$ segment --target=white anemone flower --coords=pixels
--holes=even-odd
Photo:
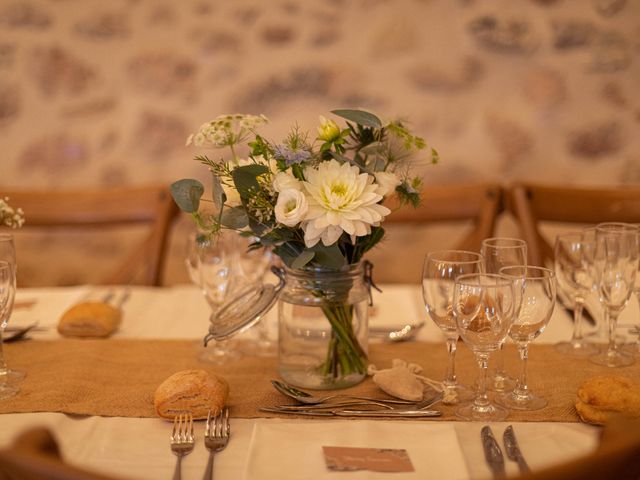
[[[299,224],[305,217],[308,211],[308,203],[304,193],[298,189],[290,188],[291,189],[286,189],[279,193],[277,201],[274,210],[276,219],[278,222],[290,227],[293,227]]]
[[[379,203],[383,197],[377,191],[378,185],[374,183],[374,177],[366,173],[360,173],[358,167],[345,163],[341,164],[333,159],[306,171],[306,181],[303,185],[308,193],[309,209],[302,227],[305,233],[305,243],[308,248],[312,247],[320,241],[326,246],[334,244],[345,231],[353,238],[370,234],[372,226],[377,226],[390,213],[389,209]]]

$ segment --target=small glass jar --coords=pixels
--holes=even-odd
[[[363,263],[357,263],[339,271],[319,268],[297,269],[284,268],[284,287],[278,299],[279,337],[279,373],[285,381],[296,386],[317,389],[333,389],[344,388],[357,384],[366,377],[368,362],[368,313],[369,291],[365,279]]]

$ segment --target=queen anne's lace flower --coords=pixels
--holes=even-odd
[[[358,167],[347,163],[341,164],[335,160],[330,160],[306,171],[306,181],[304,185],[308,195],[309,210],[302,225],[306,247],[310,248],[320,241],[326,246],[332,245],[345,232],[353,237],[364,236],[371,233],[371,227],[378,225],[391,210],[378,203],[384,198],[377,191],[378,185],[374,183],[374,177],[366,173],[360,173]]]
[[[235,114],[222,115],[213,120],[202,125],[197,133],[190,135],[187,139],[186,145],[194,144],[196,146],[206,146],[217,148],[233,145],[238,143],[244,139],[255,128],[268,122],[267,117],[263,115]]]

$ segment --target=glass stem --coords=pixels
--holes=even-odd
[[[617,347],[615,340],[615,332],[617,323],[618,315],[617,311],[606,308],[605,311],[605,319],[608,326],[609,341],[607,353],[610,356],[615,354]]]
[[[457,383],[456,379],[455,370],[455,355],[456,355],[458,336],[454,337],[448,337],[446,341],[447,348],[448,354],[448,363],[444,381],[445,386],[452,386]]]
[[[8,373],[8,369],[4,356],[3,346],[3,342],[4,328],[0,328],[0,377],[7,374]]]
[[[527,371],[528,349],[528,343],[518,343],[517,347],[521,361],[521,369],[520,376],[518,380],[516,388],[514,393],[518,396],[528,396]]]
[[[495,376],[504,378],[506,376],[504,372],[504,360],[503,355],[504,342],[502,342],[499,347],[496,353],[496,357],[495,362],[496,363]]]
[[[580,343],[583,337],[582,330],[582,323],[584,304],[582,301],[576,300],[574,309],[573,313],[574,319],[574,327],[572,339],[572,343]]]
[[[484,352],[476,352],[476,359],[478,363],[480,369],[478,383],[478,388],[476,397],[473,404],[477,407],[483,408],[490,404],[487,395],[487,379],[488,361],[489,357],[488,353]]]

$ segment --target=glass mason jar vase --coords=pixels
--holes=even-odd
[[[344,388],[357,384],[365,378],[367,373],[368,327],[368,312],[369,292],[363,262],[349,266],[343,271],[315,268],[294,270],[284,267],[285,284],[278,300],[279,334],[279,373],[285,381],[296,386],[318,389],[331,389]]]

